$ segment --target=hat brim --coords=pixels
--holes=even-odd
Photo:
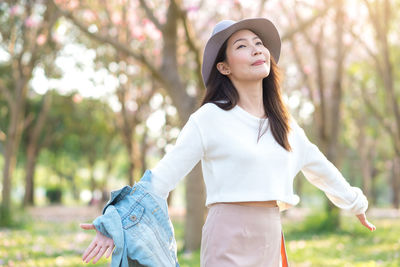
[[[202,72],[203,81],[205,85],[208,80],[215,61],[218,53],[223,43],[234,33],[239,30],[247,29],[252,31],[259,36],[265,46],[273,57],[276,63],[279,61],[280,54],[281,48],[281,41],[280,36],[276,28],[273,23],[269,20],[265,18],[252,18],[239,21],[235,23],[215,34],[207,41],[204,51],[203,55]]]

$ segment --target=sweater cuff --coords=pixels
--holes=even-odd
[[[352,186],[351,189],[353,191],[356,193],[356,198],[351,202],[349,206],[347,206],[341,207],[345,210],[349,211],[351,214],[356,215],[360,214],[365,213],[368,208],[368,201],[366,197],[363,193],[361,189],[357,187]]]

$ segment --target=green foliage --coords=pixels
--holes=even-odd
[[[8,227],[12,226],[12,221],[11,210],[7,207],[3,205],[0,205],[0,226],[4,226]]]
[[[46,197],[48,198],[49,202],[53,204],[56,203],[61,203],[62,197],[62,189],[59,187],[50,187],[46,189]]]
[[[11,209],[7,209],[2,205],[0,205],[0,227],[5,227],[13,229],[19,229],[24,227],[28,224],[31,223],[31,216],[29,216],[24,208],[17,208],[14,206],[11,207]],[[1,234],[2,228],[0,228],[0,240],[1,238]],[[0,248],[1,250],[1,246],[0,244]]]
[[[335,209],[331,212],[316,210],[314,211],[306,217],[304,221],[293,229],[293,232],[300,233],[318,233],[337,232],[340,228],[340,222],[338,222],[339,214],[337,209]]]

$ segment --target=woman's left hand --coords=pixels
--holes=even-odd
[[[361,213],[363,214],[358,214],[356,215],[362,224],[366,227],[371,231],[375,231],[376,229],[376,227],[371,223],[367,220],[365,213]]]

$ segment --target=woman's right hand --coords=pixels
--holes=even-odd
[[[370,230],[371,232],[376,230],[376,226],[369,222],[366,217],[365,213],[361,213],[363,214],[358,214],[356,215],[359,220],[361,223],[362,224]]]
[[[88,247],[83,254],[82,259],[88,263],[94,256],[93,264],[97,262],[107,250],[106,258],[108,258],[111,254],[115,246],[113,240],[114,239],[109,238],[101,233],[101,232],[97,230],[93,224],[80,224],[80,228],[87,230],[92,230],[92,229],[96,230],[96,235],[89,246]]]

